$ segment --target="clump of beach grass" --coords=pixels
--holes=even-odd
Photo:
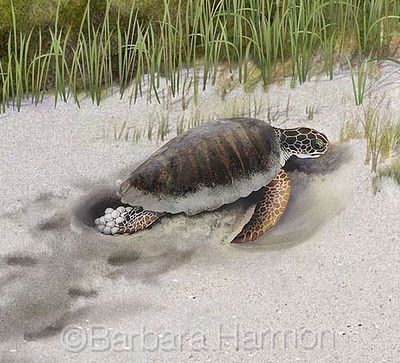
[[[340,131],[339,141],[342,142],[347,142],[353,139],[362,139],[364,136],[363,132],[359,129],[359,125],[358,124],[357,119],[349,119],[344,122],[344,123]]]
[[[393,180],[399,185],[400,185],[400,154],[395,160],[387,165],[379,167],[376,174],[373,176],[372,181],[372,185],[374,196],[381,189],[382,179],[385,178],[389,178]]]
[[[379,168],[378,173],[381,176],[385,176],[391,178],[397,182],[400,186],[400,156],[398,156],[395,160],[395,161],[391,163],[387,166]]]
[[[78,105],[81,94],[88,95],[96,105],[117,86],[122,98],[128,89],[132,102],[143,96],[143,84],[150,86],[146,96],[159,101],[160,77],[165,77],[169,91],[174,96],[182,93],[186,84],[190,83],[196,96],[201,79],[203,88],[216,82],[220,65],[224,63],[230,71],[238,72],[238,81],[251,91],[259,79],[264,86],[290,75],[294,83],[304,83],[312,73],[316,62],[324,64],[324,72],[332,79],[334,64],[345,59],[364,59],[353,76],[356,103],[361,104],[365,94],[366,78],[364,70],[367,58],[393,57],[392,40],[399,34],[400,5],[398,0],[343,1],[323,0],[296,0],[260,2],[256,0],[223,1],[201,0],[166,0],[148,8],[156,9],[152,18],[140,16],[138,3],[133,2],[129,12],[123,2],[106,0],[100,16],[89,1],[79,20],[75,19],[68,25],[64,18],[66,9],[59,2],[57,7],[49,9],[53,22],[47,27],[20,27],[20,2],[17,10],[12,2],[1,14],[7,13],[12,21],[0,31],[8,31],[7,49],[0,56],[0,105],[3,112],[9,107],[20,109],[22,100],[29,99],[37,105],[49,91],[54,93],[56,103],[72,97]],[[191,75],[188,69],[194,69]]]
[[[370,165],[373,173],[380,173],[379,165],[391,160],[397,149],[400,148],[400,120],[393,117],[389,110],[391,110],[385,94],[378,96],[370,96],[367,103],[362,105],[362,111],[360,115],[346,121],[342,127],[340,134],[340,141],[345,142],[354,139],[365,139],[366,143],[365,164]],[[387,172],[387,176],[397,174]]]

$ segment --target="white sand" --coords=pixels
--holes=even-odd
[[[271,87],[266,94],[259,89],[247,96],[241,89],[233,89],[222,102],[215,87],[199,93],[199,107],[203,118],[225,116],[238,105],[245,105],[251,100],[263,103],[260,118],[267,119],[267,106],[277,119],[274,124],[286,127],[308,125],[326,133],[334,145],[326,158],[293,162],[290,175],[293,182],[293,192],[287,212],[277,226],[253,244],[233,246],[228,243],[251,214],[251,201],[241,201],[221,210],[189,218],[181,215],[164,219],[150,230],[131,236],[108,237],[96,232],[88,225],[96,211],[101,213],[120,181],[160,145],[144,139],[137,144],[113,139],[114,127],[142,125],[166,111],[165,106],[140,100],[130,108],[128,98],[109,97],[98,108],[85,99],[80,110],[72,104],[59,104],[55,110],[52,97],[38,107],[25,104],[20,112],[10,111],[0,116],[1,173],[0,180],[2,234],[0,260],[0,362],[368,362],[395,362],[400,355],[399,340],[400,189],[392,180],[384,180],[380,192],[373,196],[370,167],[364,165],[365,147],[364,141],[352,141],[345,145],[337,143],[342,125],[363,112],[354,103],[350,76],[344,71],[337,72],[334,82],[320,76],[292,89],[289,84]],[[375,96],[386,94],[385,110],[398,118],[400,107],[398,85],[400,81],[399,67],[382,65],[380,81],[373,84],[370,92]],[[168,114],[173,126],[182,115],[180,99],[171,99],[174,104]],[[313,121],[306,118],[306,105],[316,107]],[[289,94],[290,102],[287,118],[285,112]],[[192,113],[192,101],[185,115]]]

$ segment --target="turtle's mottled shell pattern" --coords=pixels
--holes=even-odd
[[[279,169],[279,162],[280,148],[272,127],[263,121],[249,118],[235,118],[216,121],[190,130],[168,142],[151,156],[132,173],[129,179],[121,185],[120,194],[131,203],[136,196],[149,194],[161,200],[164,196],[175,197],[184,197],[194,193],[204,187],[212,189],[218,187],[228,188],[236,182],[249,179],[254,175],[264,174],[271,171],[270,180],[274,177]],[[270,181],[265,179],[265,185]]]

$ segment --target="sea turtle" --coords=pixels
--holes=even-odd
[[[119,196],[125,205],[115,209],[107,208],[103,216],[95,220],[96,229],[105,234],[130,234],[148,227],[165,214],[185,213],[191,215],[216,209],[262,188],[261,197],[250,220],[232,241],[237,243],[255,240],[278,222],[284,211],[288,202],[291,188],[289,178],[283,167],[286,161],[293,155],[302,158],[315,158],[321,156],[328,150],[329,142],[325,135],[313,129],[302,127],[290,129],[282,129],[274,127],[262,120],[252,118],[240,117],[219,120],[191,129],[169,141],[135,169],[129,178],[120,185]]]

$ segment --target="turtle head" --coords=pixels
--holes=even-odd
[[[286,129],[279,129],[275,128],[275,132],[279,138],[281,150],[281,166],[293,155],[294,155],[300,158],[316,158],[326,153],[329,147],[329,142],[326,136],[322,133],[314,129],[305,127],[298,127],[300,128]]]

